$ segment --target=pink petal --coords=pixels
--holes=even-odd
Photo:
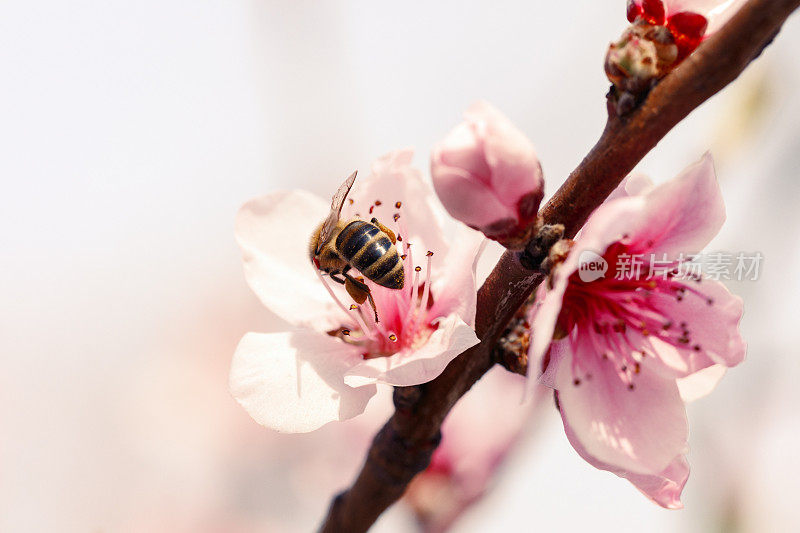
[[[309,326],[321,331],[330,330],[343,324],[342,314],[320,282],[309,259],[308,242],[313,231],[325,217],[330,209],[327,202],[307,192],[298,190],[277,192],[252,200],[244,205],[237,214],[235,227],[236,237],[243,254],[245,276],[251,288],[267,308],[291,324]]]
[[[638,173],[632,173],[625,177],[613,192],[606,198],[605,203],[621,198],[632,196],[638,196],[643,195],[650,191],[654,186],[652,180],[646,175]]]
[[[529,389],[533,387],[542,370],[542,362],[551,344],[557,320],[562,308],[562,300],[568,284],[568,276],[557,276],[553,288],[548,290],[542,285],[537,289],[536,300],[530,311],[528,320],[531,325],[530,332],[531,338],[528,355],[528,367]],[[555,375],[552,370],[548,373],[546,368],[544,379],[540,382],[555,389]],[[556,369],[551,358],[548,369]]]
[[[572,434],[571,442],[580,444],[581,448],[597,461],[626,472],[648,475],[659,475],[678,456],[686,452],[688,431],[685,409],[674,380],[663,378],[651,370],[646,361],[642,363],[640,373],[634,376],[634,388],[630,389],[618,376],[612,363],[601,359],[597,354],[590,354],[592,349],[587,341],[580,345],[582,366],[591,377],[574,384],[571,366],[574,355],[562,358],[557,373],[558,396],[565,429]]]
[[[501,220],[508,219],[517,220],[517,214],[515,209],[504,204],[492,189],[480,181],[474,179],[461,169],[453,167],[439,166],[432,166],[432,171],[436,192],[445,208],[452,217],[463,222],[471,227],[482,228]]]
[[[430,381],[439,375],[451,360],[461,353],[479,342],[474,330],[456,315],[451,315],[439,321],[437,330],[417,349],[405,351],[388,357],[381,357],[365,360],[349,369],[344,378],[345,383],[351,386],[359,386],[372,383],[383,383],[396,386],[407,386],[421,384]]]
[[[232,395],[258,423],[281,432],[310,432],[332,421],[349,419],[363,412],[369,400],[376,392],[375,385],[353,388],[344,383],[343,376],[347,369],[358,362],[361,358],[353,348],[335,338],[305,331],[265,334],[249,333],[244,336],[237,347],[231,366],[229,385]]]
[[[479,141],[476,135],[476,124],[465,122],[455,127],[434,149],[432,155],[432,167],[456,168],[461,170],[475,179],[482,182],[486,185],[490,185],[490,169],[485,159],[482,141]]]
[[[716,178],[711,156],[707,153],[699,162],[692,165],[677,177],[655,188],[646,195],[646,205],[632,233],[634,240],[645,253],[667,254],[668,257],[676,257],[681,254],[693,254],[701,251],[718,232],[726,218],[724,202]]]
[[[684,455],[678,455],[667,466],[664,470],[656,474],[638,474],[629,472],[598,460],[586,451],[573,431],[565,423],[565,432],[570,442],[579,455],[593,466],[599,469],[611,472],[622,478],[626,478],[646,496],[659,505],[669,509],[679,509],[683,507],[680,497],[689,475],[689,465]]]
[[[729,292],[722,283],[706,279],[700,283],[688,282],[702,293],[702,297],[688,293],[680,300],[662,295],[653,295],[652,304],[672,320],[675,328],[685,321],[689,334],[689,341],[683,349],[654,341],[654,346],[660,359],[676,372],[675,377],[684,377],[714,364],[720,364],[730,368],[743,362],[746,352],[746,345],[739,330],[739,325],[743,312],[743,303],[741,298]]]
[[[474,327],[478,284],[476,277],[476,271],[478,263],[481,258],[484,245],[488,242],[481,233],[469,229],[459,224],[451,233],[453,240],[458,246],[452,246],[444,258],[435,256],[436,263],[444,266],[463,265],[472,264],[471,268],[455,268],[449,272],[438,272],[434,279],[431,290],[434,297],[434,304],[428,311],[428,316],[437,317],[442,317],[454,314],[461,318],[466,324]]]
[[[478,137],[483,139],[486,161],[491,169],[491,188],[502,202],[510,206],[515,206],[521,197],[532,192],[539,192],[543,194],[544,183],[541,166],[532,143],[509,119],[498,110],[486,102],[480,101],[471,105],[465,113],[466,119],[479,127]]]

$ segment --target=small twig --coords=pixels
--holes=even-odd
[[[800,4],[800,0],[750,0],[723,28],[705,42],[686,60],[655,87],[640,107],[623,118],[611,117],[599,141],[540,213],[545,224],[564,224],[566,237],[573,237],[589,216],[633,168],[679,121],[737,77],[774,37],[786,19]],[[384,510],[401,497],[411,479],[426,467],[439,438],[441,423],[456,402],[494,363],[495,347],[515,314],[543,278],[543,274],[526,269],[512,252],[506,252],[478,292],[476,331],[482,342],[455,358],[440,376],[411,393],[409,399],[405,393],[397,397],[399,408],[375,438],[362,469],[352,487],[335,498],[322,528],[324,532],[365,532]]]

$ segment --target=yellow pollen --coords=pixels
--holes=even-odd
[[[389,336],[389,340],[392,342],[396,342],[397,340],[397,336],[393,334],[390,334]]]

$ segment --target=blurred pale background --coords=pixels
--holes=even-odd
[[[249,198],[277,188],[302,187],[327,196],[341,177],[391,149],[412,145],[424,170],[430,146],[454,125],[469,102],[484,97],[506,112],[537,145],[551,194],[597,139],[604,122],[603,47],[624,28],[624,1],[518,2],[404,2],[112,1],[4,2],[0,30],[0,178],[4,187],[0,199],[0,356],[0,531],[274,531],[314,529],[329,502],[323,477],[334,487],[352,478],[363,451],[356,446],[342,458],[319,443],[324,436],[277,436],[253,423],[227,394],[227,368],[236,342],[247,330],[276,331],[283,325],[261,308],[245,285],[231,226],[237,207]],[[800,403],[799,254],[800,83],[800,19],[796,16],[748,74],[677,127],[638,167],[658,180],[667,179],[711,148],[728,205],[728,224],[710,249],[764,253],[762,278],[730,286],[745,298],[744,332],[750,346],[747,363],[731,371],[713,395],[690,406],[692,475],[685,491],[685,511],[666,511],[650,503],[625,481],[589,466],[569,447],[555,412],[540,422],[542,431],[521,446],[503,470],[494,492],[464,517],[455,530],[732,531],[786,531],[798,527],[795,508],[800,487]],[[400,532],[411,527],[408,516],[394,508],[376,529]],[[314,473],[305,472],[294,462],[314,462]]]

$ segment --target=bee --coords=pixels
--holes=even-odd
[[[354,269],[368,279],[383,287],[400,290],[404,287],[404,269],[402,260],[396,248],[396,235],[374,217],[368,222],[357,217],[347,220],[340,219],[341,211],[347,196],[355,180],[357,172],[353,172],[340,186],[333,198],[329,215],[317,228],[311,236],[309,250],[311,259],[317,269],[328,274],[331,279],[343,285],[353,300],[360,304],[368,299],[375,313],[376,322],[379,320],[374,300],[364,278],[351,275],[349,270]]]

